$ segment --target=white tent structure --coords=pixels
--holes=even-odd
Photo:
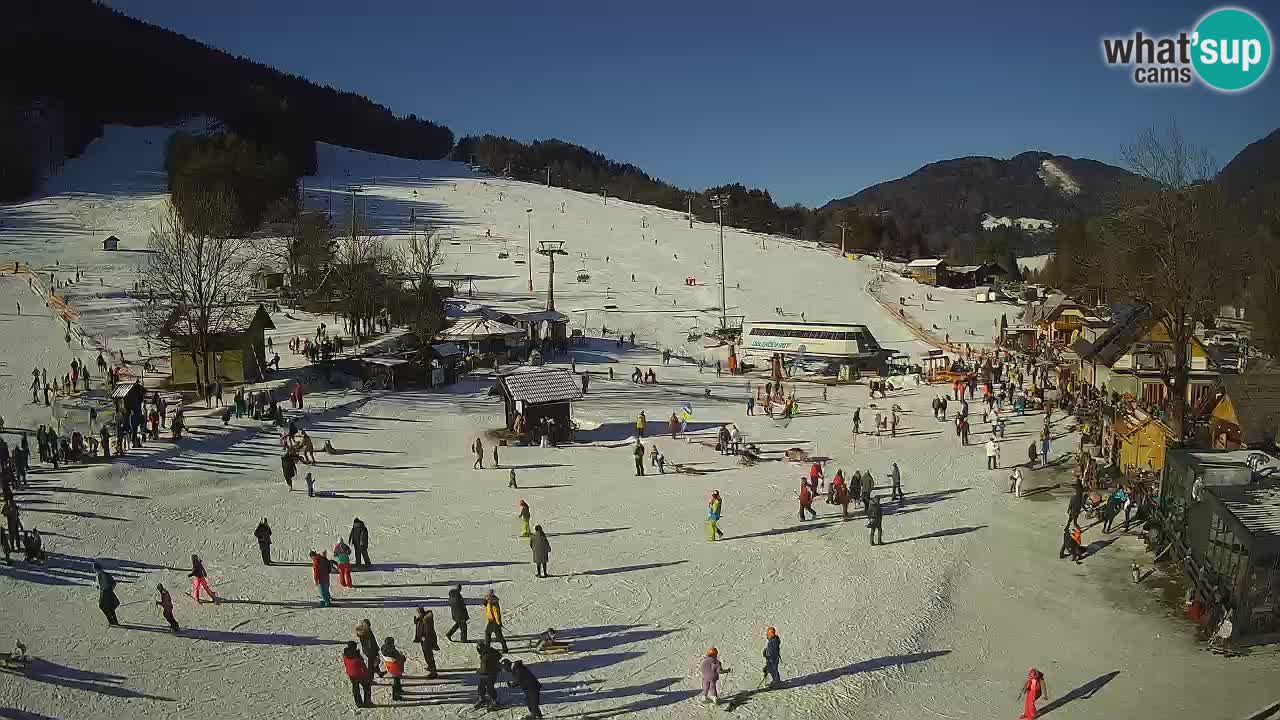
[[[502,338],[517,340],[522,339],[525,335],[525,331],[520,328],[483,317],[463,317],[451,327],[444,329],[436,336],[444,341],[467,342],[474,342]]]

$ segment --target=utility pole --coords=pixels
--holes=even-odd
[[[356,218],[357,198],[354,184],[351,188],[351,198],[352,202],[350,230],[352,240],[354,241],[356,237]]]
[[[690,229],[694,228],[693,227],[692,202],[692,194],[687,195],[688,210],[687,215]]]
[[[841,252],[842,258],[846,256],[846,252],[845,233],[850,228],[844,223],[838,223],[837,225],[841,230]]]
[[[531,228],[532,208],[526,208],[527,218],[527,246],[526,261],[528,268],[528,291],[533,292],[534,288],[532,278],[532,267]]]
[[[546,176],[546,187],[550,188],[550,180],[551,166],[545,166]]]
[[[730,196],[717,194],[710,197],[712,205],[716,210],[719,224],[719,238],[721,307],[721,330],[727,329],[727,316],[725,264],[724,257],[724,212],[727,208]]]

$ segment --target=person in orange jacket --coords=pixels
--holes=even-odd
[[[799,512],[799,518],[802,522],[806,520],[805,513],[807,512],[811,514],[811,519],[816,519],[817,515],[816,511],[811,507],[812,503],[812,494],[809,483],[802,476],[799,494],[799,501],[800,505]]]
[[[1026,679],[1018,697],[1023,701],[1024,707],[1020,720],[1032,720],[1037,717],[1036,701],[1042,698],[1048,700],[1048,689],[1043,673],[1037,669],[1033,667],[1029,671]]]

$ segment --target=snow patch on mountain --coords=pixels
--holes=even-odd
[[[1071,196],[1078,195],[1082,189],[1072,176],[1062,168],[1049,159],[1041,161],[1040,170],[1036,173],[1049,187],[1056,188],[1065,196]]]
[[[1031,231],[1050,230],[1055,226],[1053,222],[1045,219],[1025,217],[1013,218],[1005,216],[997,217],[985,212],[981,221],[981,226],[986,230],[991,230],[997,227],[1011,227],[1016,226],[1023,230]]]

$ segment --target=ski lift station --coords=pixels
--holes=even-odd
[[[768,358],[774,354],[830,361],[838,365],[847,365],[859,370],[880,370],[893,352],[882,348],[866,326],[857,324],[776,321],[747,323],[742,336],[742,347],[746,355]]]

